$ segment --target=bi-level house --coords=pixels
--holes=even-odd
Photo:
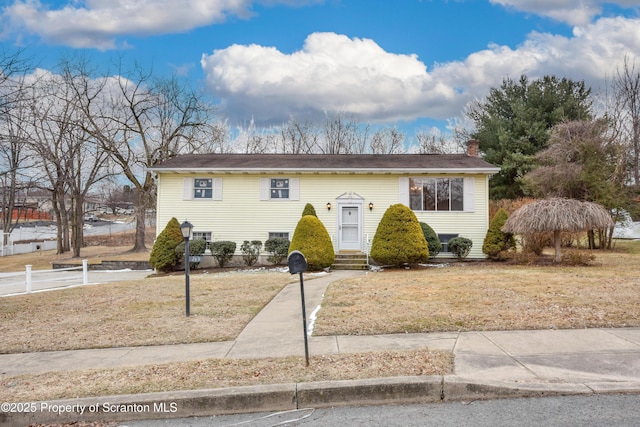
[[[477,141],[469,141],[467,154],[328,155],[256,154],[190,154],[177,156],[151,168],[158,175],[157,224],[159,233],[173,216],[181,222],[187,220],[193,224],[193,237],[210,241],[229,240],[237,242],[238,251],[244,240],[266,240],[273,237],[291,237],[306,203],[311,203],[331,236],[336,253],[348,251],[366,252],[385,211],[391,204],[402,203],[411,208],[419,220],[428,223],[439,235],[446,248],[439,256],[447,256],[446,242],[455,235],[469,238],[474,242],[469,258],[483,258],[482,243],[488,227],[488,179],[499,169],[479,158]]]

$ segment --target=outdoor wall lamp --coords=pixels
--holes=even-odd
[[[181,233],[185,241],[185,282],[186,304],[186,316],[189,317],[190,315],[190,285],[189,281],[190,271],[190,256],[189,241],[193,227],[191,223],[185,220],[180,226]]]
[[[329,201],[326,205],[328,211],[330,211],[332,206],[330,202]]]
[[[369,206],[370,211],[372,211],[374,207],[374,205],[371,201],[368,206]]]

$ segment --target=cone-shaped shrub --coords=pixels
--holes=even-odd
[[[413,211],[403,204],[396,204],[388,207],[379,224],[372,243],[370,255],[378,264],[391,265],[413,264],[427,261],[429,257],[429,250],[421,227]]]
[[[304,217],[306,215],[312,215],[317,217],[317,215],[314,207],[311,203],[307,203],[304,208],[302,213],[302,217]]]
[[[178,263],[180,258],[175,251],[176,247],[184,240],[180,229],[180,225],[175,217],[169,221],[164,229],[158,236],[151,251],[149,262],[154,269],[164,272],[172,271]]]
[[[421,227],[425,238],[427,242],[429,253],[429,257],[433,258],[439,254],[442,249],[442,245],[438,236],[432,228],[426,223],[420,222]]]
[[[483,252],[491,259],[500,259],[501,253],[515,247],[515,241],[512,234],[503,232],[502,228],[507,220],[508,219],[508,215],[505,210],[501,208],[496,213],[491,221],[483,243]]]
[[[335,259],[335,255],[330,237],[323,223],[316,217],[312,215],[305,215],[300,220],[297,225],[289,247],[289,253],[295,250],[300,251],[306,258],[309,270],[319,270],[331,266]]]

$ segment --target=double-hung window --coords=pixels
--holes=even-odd
[[[183,200],[222,200],[222,178],[215,178],[197,177],[195,178],[184,178]]]
[[[272,177],[270,178],[260,178],[260,200],[299,200],[300,184],[300,178],[278,177]]]
[[[209,232],[197,231],[193,231],[192,234],[193,235],[192,240],[205,240],[206,242],[206,248],[208,249],[212,240],[212,232],[208,231]]]
[[[289,199],[290,184],[290,180],[287,178],[270,178],[270,199]]]
[[[464,211],[464,195],[465,191],[463,178],[412,178],[409,180],[410,188],[410,206],[413,211]]]
[[[213,195],[213,180],[210,178],[195,178],[194,181],[194,190],[193,199],[211,199]]]

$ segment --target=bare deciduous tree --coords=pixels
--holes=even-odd
[[[625,57],[623,68],[617,72],[617,75],[613,83],[614,96],[616,101],[616,115],[620,122],[620,129],[623,137],[627,140],[629,148],[630,167],[631,169],[630,174],[633,181],[636,186],[640,186],[640,70],[636,69],[635,61],[631,62],[628,57]]]
[[[11,232],[20,218],[20,208],[17,197],[29,185],[27,175],[23,172],[31,166],[31,160],[27,154],[26,141],[28,134],[23,126],[25,110],[21,106],[21,101],[27,96],[28,92],[24,75],[29,67],[28,61],[22,57],[23,52],[19,50],[12,52],[2,49],[0,53],[0,180],[1,222],[1,226],[4,234],[2,244],[6,244],[7,233]],[[14,213],[18,207],[18,214],[14,217]]]
[[[386,127],[376,131],[371,138],[370,147],[372,154],[399,154],[405,151],[404,148],[405,137],[403,132],[394,127]]]
[[[150,73],[138,67],[128,73],[120,69],[116,76],[93,81],[83,68],[67,64],[66,73],[71,75],[87,125],[86,129],[116,163],[135,189],[138,196],[135,204],[136,230],[133,251],[146,251],[145,238],[146,211],[150,206],[155,186],[154,176],[146,169],[179,153],[204,151],[218,130],[213,124],[213,109],[202,101],[202,96],[176,78],[153,78]]]
[[[421,154],[451,154],[462,151],[460,141],[448,140],[442,135],[434,133],[424,132],[425,131],[416,133],[416,137],[418,145],[418,152]]]
[[[322,129],[323,143],[319,148],[321,153],[326,154],[350,154],[354,153],[358,140],[357,135],[358,129],[358,124],[355,120],[348,118],[343,113],[339,113],[332,116],[327,116]]]
[[[320,131],[316,125],[309,121],[301,122],[292,118],[282,127],[280,132],[281,138],[280,143],[282,144],[276,149],[280,152],[287,154],[310,154],[315,152],[319,149]]]
[[[48,73],[44,73],[33,86],[33,102],[29,102],[30,112],[30,147],[41,160],[41,169],[45,172],[47,180],[40,185],[52,193],[52,203],[58,227],[58,254],[73,249],[73,256],[79,257],[81,249],[84,245],[84,215],[85,199],[95,183],[107,176],[109,172],[106,167],[109,155],[101,149],[83,128],[81,111],[77,108],[76,95],[64,77]]]

